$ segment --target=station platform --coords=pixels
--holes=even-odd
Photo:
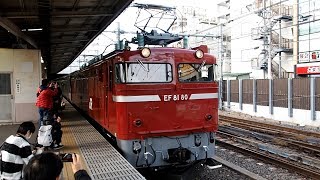
[[[64,147],[56,152],[65,153],[78,153],[82,158],[82,163],[92,179],[99,180],[104,180],[108,179],[113,180],[144,180],[145,178],[127,161],[106,139],[87,122],[85,118],[80,115],[70,104],[67,104],[65,109],[62,114],[62,128],[63,132],[62,143]],[[0,144],[9,136],[16,133],[19,124],[12,124],[10,125],[0,125]],[[62,174],[62,179],[70,180],[74,179],[72,170],[71,163],[65,162]],[[36,140],[37,130],[29,142],[33,144]]]

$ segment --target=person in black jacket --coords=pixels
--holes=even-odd
[[[62,91],[60,87],[59,86],[58,82],[54,82],[56,85],[57,83],[57,88],[58,92],[53,98],[53,110],[52,108],[53,115],[56,115],[58,117],[60,115],[61,107],[62,95]]]
[[[72,157],[73,160],[72,165],[72,169],[74,173],[74,176],[75,180],[91,180],[90,176],[88,174],[84,169],[81,163],[80,156],[77,154],[73,154]]]
[[[36,155],[32,158],[24,170],[24,180],[53,180],[60,179],[61,174],[63,167],[63,163],[60,157],[54,153],[52,152],[44,152],[44,153]],[[91,179],[87,172],[82,168],[82,166],[79,155],[73,153],[72,171],[73,169],[75,180],[91,180]]]
[[[62,172],[63,164],[59,156],[51,152],[44,152],[44,153],[36,155],[33,157],[24,169],[24,180],[54,180],[59,179],[61,172]]]
[[[61,118],[58,116],[57,118],[54,114],[54,120],[52,126],[52,137],[53,141],[52,148],[56,150],[57,149],[59,149],[63,147],[63,143],[62,145],[61,142],[63,132],[61,126]]]

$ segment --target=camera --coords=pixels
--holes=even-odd
[[[60,157],[62,161],[63,162],[73,162],[72,155],[72,153],[63,153],[59,154]]]

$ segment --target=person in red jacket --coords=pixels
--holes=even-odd
[[[38,88],[37,94],[37,98],[36,105],[39,109],[39,113],[40,117],[39,120],[39,127],[42,125],[44,116],[48,116],[48,119],[53,119],[51,118],[50,117],[50,111],[53,107],[53,97],[57,95],[58,91],[57,87],[59,86],[55,83],[50,83],[49,87],[48,84],[49,81],[47,79],[43,79],[42,81],[42,85]],[[51,88],[54,87],[54,89]]]

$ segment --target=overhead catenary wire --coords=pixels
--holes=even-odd
[[[295,27],[300,25],[309,24],[319,21],[320,19],[318,19],[314,17],[313,20],[309,20],[304,22],[299,22],[295,24],[291,24],[286,26],[282,26],[281,28],[273,28],[272,31],[276,31],[282,29]],[[272,45],[279,45],[291,43],[306,41],[308,41],[311,39],[309,38],[307,39],[306,39],[295,41],[291,40],[290,42],[286,42],[272,43]],[[252,36],[252,33],[248,33],[237,37],[232,38],[229,40],[235,40],[245,38]],[[315,9],[317,8],[310,7],[309,11],[305,11],[304,13],[308,14],[314,13],[320,10],[320,8]],[[206,37],[201,40],[193,43],[191,44],[198,44],[202,43],[206,41]],[[212,46],[217,45],[220,43],[218,42],[210,42],[212,43],[208,43],[205,45]],[[205,32],[208,30],[210,30],[217,27],[216,25],[215,27],[211,27],[207,29],[199,31],[197,33],[201,32]],[[227,31],[231,29],[233,27],[227,27],[229,28],[225,28],[224,31]],[[299,2],[299,4],[301,4],[307,2],[309,2],[309,0],[305,0],[307,1]],[[247,17],[245,16],[241,16],[234,19],[238,19],[237,18],[239,19],[245,17]],[[237,24],[240,24],[244,21],[238,21]],[[311,34],[316,33],[318,32],[312,32],[314,33],[309,32],[308,35]],[[247,15],[253,14],[256,12],[251,12],[253,13],[248,13]],[[318,39],[320,38],[313,38],[313,40]],[[272,5],[270,6],[265,7],[267,8],[272,6]],[[273,6],[276,5],[277,4],[273,4]],[[283,0],[281,3],[284,2]],[[234,28],[234,23],[233,26]],[[286,57],[288,57],[287,55]],[[270,31],[269,32],[270,34]]]
[[[303,22],[296,24],[288,26],[285,26],[280,29],[285,29],[286,28],[300,25],[307,24],[314,22],[316,22],[320,21],[320,17],[319,19],[315,19],[311,21]],[[231,40],[235,40],[244,38],[252,36],[252,33],[250,33],[237,37],[229,39]],[[208,45],[213,45],[218,44],[218,42],[215,42],[207,44]],[[272,29],[272,31],[280,30],[279,29],[279,28],[275,29]],[[203,42],[204,41],[200,41],[198,42],[197,42],[194,44],[199,43]],[[306,40],[300,40],[303,41],[308,41],[308,39],[304,39]],[[315,33],[308,33],[310,34],[314,34],[318,32],[313,32]],[[273,45],[275,45],[278,43],[273,43]],[[294,42],[300,42],[298,41],[291,41]],[[316,10],[320,10],[320,8],[318,9]],[[279,43],[282,44],[284,43]]]
[[[256,13],[255,11],[251,12],[250,12],[238,17],[232,19],[227,22],[229,23],[236,20],[241,19],[241,18],[249,16]],[[266,8],[270,8],[279,4],[282,3],[289,1],[290,0],[284,0],[273,4],[269,6],[266,6]],[[200,33],[210,30],[214,28],[220,27],[218,26],[220,25],[216,25],[216,26],[208,28],[204,30],[196,32],[198,33],[196,34]]]
[[[257,11],[252,11],[254,12],[250,12],[240,16],[234,18],[228,21],[229,22],[224,24],[228,24],[235,21],[236,20],[238,20],[248,16],[256,14]],[[280,4],[286,2],[290,0],[284,0],[273,4],[269,6],[267,6],[263,9],[267,9]],[[214,26],[203,30],[197,31],[196,35],[197,34],[204,32],[205,32],[212,29],[217,28],[220,26],[218,25]],[[316,9],[312,11],[307,11],[303,13],[308,13],[313,12],[317,10],[320,10],[320,9]],[[297,3],[300,4],[305,2],[309,2],[311,0],[307,0],[305,1]],[[230,30],[233,27],[229,27]],[[239,25],[241,23],[240,21]],[[226,30],[225,28],[224,31]]]
[[[251,12],[241,14],[238,16],[231,19],[230,19],[228,24],[233,25],[241,24],[241,19],[245,19],[247,17],[256,13],[258,11],[253,9]],[[313,19],[315,20],[304,22],[298,22],[297,24],[293,24],[286,26],[281,27],[281,29],[288,28],[292,27],[309,23],[316,22],[320,19]],[[281,1],[268,5],[264,8],[257,9],[260,10],[271,8],[280,4],[280,5],[289,1],[290,0],[281,0]],[[243,38],[246,38],[251,36],[251,33],[249,33],[237,37],[231,38],[231,40],[235,40]],[[198,31],[197,34],[202,33],[204,33],[214,28],[216,28],[219,26],[214,26],[209,28]],[[310,6],[310,10],[303,13],[313,13],[320,10],[320,9],[315,9],[314,7],[312,10]],[[242,9],[244,7],[240,7],[242,8],[238,10],[236,9],[232,9],[232,13],[236,13],[235,14],[239,12],[241,13],[243,12]],[[218,42],[211,42],[213,43],[209,43],[206,45],[212,45],[210,46],[218,45]],[[303,1],[299,1],[298,4],[308,3],[309,1],[310,0],[307,0]],[[308,39],[305,40],[293,41],[291,43],[304,41],[308,41]],[[224,31],[228,31],[231,30],[231,27],[227,27],[229,28],[225,28]],[[194,43],[195,44],[205,42],[205,40],[201,40],[201,41]],[[292,60],[282,60],[282,62],[285,61],[294,61]],[[277,30],[280,28],[275,28],[272,30]],[[275,42],[273,45],[277,45]],[[234,62],[238,62],[236,61],[231,61]],[[296,3],[293,5],[297,5]],[[280,43],[278,44],[282,44],[284,43]],[[245,62],[245,61],[241,61],[241,62]],[[247,61],[247,62],[251,62],[249,61]],[[320,38],[315,38],[318,39]],[[289,56],[284,56],[287,57]]]

